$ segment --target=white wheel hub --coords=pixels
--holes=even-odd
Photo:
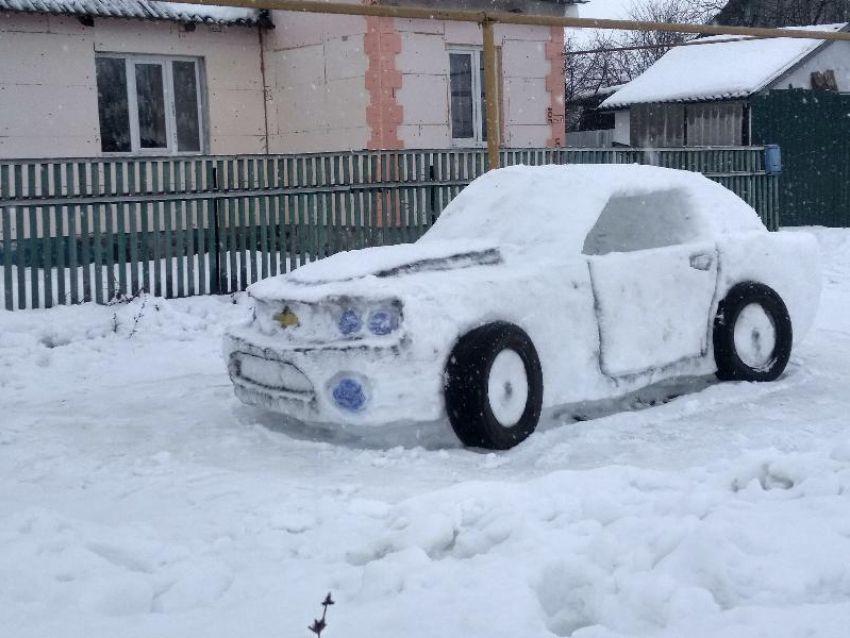
[[[521,357],[514,350],[503,350],[496,357],[491,367],[488,382],[488,397],[490,408],[494,416],[503,427],[512,427],[518,424],[525,410],[529,392],[529,385],[525,365]]]
[[[771,318],[759,304],[748,304],[739,314],[734,329],[734,345],[738,356],[743,363],[753,369],[759,369],[768,366],[772,359],[777,340],[776,328]]]

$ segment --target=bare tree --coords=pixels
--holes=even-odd
[[[566,40],[567,62],[567,121],[569,130],[581,130],[598,124],[596,120],[588,117],[601,98],[600,92],[609,87],[629,82],[644,71],[674,46],[694,37],[693,35],[655,31],[651,32],[626,31],[622,32],[597,31],[579,38],[571,34]],[[629,18],[638,21],[670,23],[706,23],[726,4],[723,0],[635,0],[629,11]]]
[[[717,22],[724,25],[769,27],[800,26],[850,21],[850,0],[730,0],[717,17]]]

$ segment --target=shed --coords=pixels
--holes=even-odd
[[[692,44],[674,48],[636,79],[624,86],[600,105],[600,109],[615,112],[615,142],[638,147],[731,146],[749,145],[752,141],[751,107],[753,99],[772,90],[791,89],[821,89],[836,92],[850,92],[850,42],[797,39],[763,39],[720,36],[697,40]],[[810,30],[839,32],[848,30],[848,23],[802,27]]]

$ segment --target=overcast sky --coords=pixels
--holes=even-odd
[[[591,0],[587,3],[578,5],[579,13],[579,17],[594,18],[619,19],[624,19],[628,17],[627,12],[633,1],[634,0]],[[579,42],[585,41],[583,36],[588,37],[594,32],[590,30],[567,30],[568,34],[573,37]]]
[[[626,17],[627,9],[633,0],[591,0],[586,4],[579,5],[579,17],[605,18],[617,19]]]

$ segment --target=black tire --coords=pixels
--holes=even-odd
[[[517,326],[503,322],[495,322],[475,329],[460,339],[449,358],[446,370],[445,389],[446,408],[452,426],[458,437],[465,446],[499,450],[510,449],[526,439],[536,428],[541,414],[543,391],[542,369],[536,350],[529,336]],[[490,403],[488,387],[492,367],[498,355],[507,349],[517,354],[523,363],[528,390],[524,409],[516,424],[502,424],[494,413]],[[510,397],[511,389],[510,383],[505,383],[506,396]]]
[[[786,306],[778,293],[768,286],[755,282],[743,282],[732,287],[725,298],[720,302],[713,329],[714,352],[718,378],[725,381],[737,381],[766,382],[775,380],[784,372],[790,357],[793,340],[792,322]],[[735,340],[735,328],[743,310],[751,305],[759,305],[773,325],[775,340],[772,351],[765,364],[753,368],[743,361],[736,347]],[[759,337],[758,333],[754,332],[755,338]]]

